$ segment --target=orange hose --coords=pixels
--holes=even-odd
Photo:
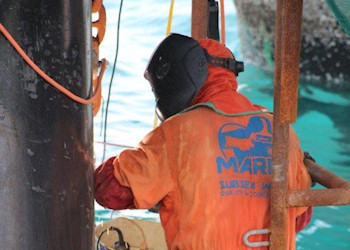
[[[102,76],[106,68],[107,63],[106,59],[102,59],[102,64],[100,73],[98,77],[98,82],[96,88],[92,97],[88,99],[84,99],[74,94],[67,89],[65,88],[54,80],[40,69],[28,56],[22,49],[2,24],[0,22],[0,30],[8,40],[10,43],[17,51],[28,64],[28,65],[32,67],[35,72],[36,72],[45,80],[50,84],[67,96],[77,102],[86,105],[91,104],[95,99],[99,97],[99,91],[101,87]]]
[[[220,12],[221,28],[221,43],[225,45],[225,21],[224,4],[224,0],[220,0]]]

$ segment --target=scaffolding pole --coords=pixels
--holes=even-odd
[[[325,206],[328,205],[346,205],[350,204],[350,182],[325,169],[309,159],[305,159],[304,163],[309,173],[312,180],[329,189],[289,191],[287,187],[288,175],[288,158],[289,124],[295,122],[297,117],[297,109],[300,47],[301,43],[301,29],[303,0],[277,0],[276,13],[275,40],[275,64],[274,87],[274,113],[273,136],[273,174],[271,186],[271,195],[270,206],[271,210],[270,227],[270,250],[274,250],[287,249],[287,213],[289,207]]]
[[[303,0],[277,0],[276,11],[275,42],[275,58],[274,81],[274,109],[273,132],[273,173],[271,185],[271,199],[270,203],[271,211],[270,229],[271,233],[270,238],[270,249],[274,250],[279,249],[286,249],[287,243],[287,207],[286,200],[288,192],[287,188],[288,172],[288,165],[289,161],[288,156],[289,124],[296,121],[297,113],[298,86],[299,72],[300,46],[301,36],[302,8]]]
[[[191,32],[191,37],[197,40],[199,39],[203,39],[207,38],[207,34],[208,16],[208,1],[206,0],[192,0],[192,13]]]

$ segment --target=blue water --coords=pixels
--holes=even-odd
[[[111,143],[134,146],[152,129],[154,116],[154,100],[149,84],[142,76],[148,60],[157,44],[165,35],[169,9],[170,1],[133,0],[124,2],[121,16],[119,54],[116,73],[114,78],[108,116],[107,141]],[[302,82],[299,89],[299,114],[297,122],[293,125],[299,136],[303,150],[308,151],[316,158],[317,162],[339,175],[349,180],[350,176],[348,168],[350,164],[350,128],[348,124],[350,120],[350,98],[348,93],[331,93],[316,87],[312,82]],[[314,216],[309,226],[297,235],[297,249],[350,249],[350,206],[328,206],[314,208]],[[248,64],[245,71],[238,79],[240,85],[239,91],[247,96],[255,103],[263,105],[273,111],[273,101],[272,96],[273,78],[271,74],[265,73],[257,67]],[[100,47],[100,56],[108,59],[110,65],[104,77],[103,86],[103,95],[106,102],[109,82],[111,75],[115,52],[116,42],[117,20],[120,1],[104,0],[107,11],[107,29],[105,37]],[[240,50],[240,45],[235,8],[232,1],[225,1],[226,15],[226,44],[233,52],[238,60],[243,60]],[[174,7],[174,14],[171,31],[184,34],[190,35],[191,19],[191,1],[177,0]],[[153,220],[159,220],[158,215],[144,210],[109,211],[96,204],[96,224],[118,216],[128,216],[134,218],[143,218]],[[102,141],[102,110],[94,120],[95,141]],[[101,162],[103,153],[103,145],[95,142],[96,165]],[[118,154],[124,147],[107,146],[106,157]]]

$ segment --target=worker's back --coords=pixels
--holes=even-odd
[[[162,134],[166,142],[167,152],[167,164],[162,167],[170,169],[173,183],[173,189],[163,200],[163,205],[160,210],[162,223],[165,230],[169,247],[173,249],[248,249],[243,242],[243,235],[251,230],[269,228],[269,204],[270,182],[272,171],[272,116],[268,114],[261,114],[231,117],[218,114],[208,108],[201,107],[171,118],[162,124]],[[289,189],[307,189],[311,185],[307,172],[302,163],[303,158],[296,135],[291,130],[289,180]],[[289,213],[290,221],[289,230],[290,244],[289,249],[294,249],[295,223],[296,216],[301,214],[306,209],[290,209]],[[268,241],[267,235],[251,236],[249,241]]]

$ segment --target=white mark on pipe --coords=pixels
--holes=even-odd
[[[283,175],[283,166],[278,164],[279,165],[274,165],[273,168],[275,171],[275,173],[274,177],[275,181],[280,182],[281,182],[285,181],[285,177]]]
[[[38,186],[32,186],[32,190],[38,193],[46,193],[46,191],[40,187]]]
[[[27,148],[27,154],[32,157],[34,154],[34,152],[29,148]]]

